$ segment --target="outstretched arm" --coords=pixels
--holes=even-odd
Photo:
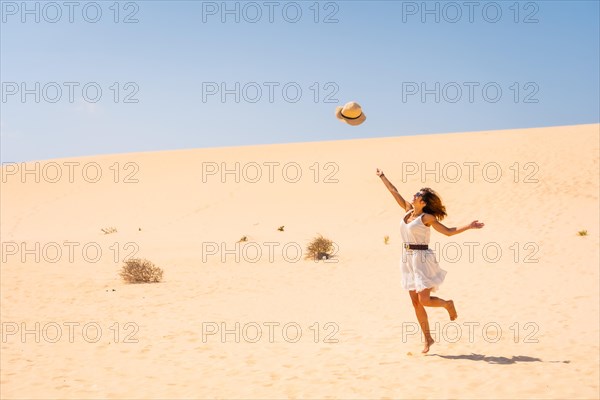
[[[377,167],[376,173],[381,179],[386,187],[400,206],[407,211],[413,208],[411,204],[404,199],[399,193],[395,186],[385,177],[384,172]]]
[[[482,223],[477,220],[474,221],[469,224],[462,227],[455,227],[449,228],[444,225],[437,220],[434,216],[427,214],[423,216],[423,223],[428,226],[432,226],[435,230],[447,236],[452,236],[463,232],[470,229],[480,229],[485,225]]]

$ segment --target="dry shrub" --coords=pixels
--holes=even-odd
[[[127,283],[144,283],[161,282],[163,275],[163,270],[155,265],[150,261],[145,259],[141,259],[133,258],[125,261],[125,264],[122,268],[120,275]]]
[[[332,257],[331,253],[334,249],[333,245],[333,241],[324,237],[320,235],[314,238],[307,246],[307,253],[305,257],[307,259],[321,260],[322,258],[328,259]]]

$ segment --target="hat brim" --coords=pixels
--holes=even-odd
[[[336,106],[336,113],[335,111],[336,118],[350,125],[355,126],[362,124],[366,119],[366,114],[365,116],[364,111],[359,118],[355,119],[351,119],[345,118],[342,114],[343,107],[342,106],[338,106],[337,108]]]

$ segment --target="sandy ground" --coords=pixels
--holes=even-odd
[[[313,143],[124,154],[43,161],[3,166],[1,193],[1,398],[16,398],[599,398],[599,125],[576,126]],[[436,341],[428,355],[420,354],[423,344],[409,296],[400,286],[400,218],[404,214],[374,172],[379,166],[407,199],[424,185],[439,191],[450,215],[442,222],[449,227],[465,225],[475,219],[485,222],[485,228],[447,237],[433,231],[431,244],[448,276],[437,295],[456,302],[459,318],[452,324],[443,309],[427,309]],[[164,280],[156,284],[125,284],[118,275],[125,258],[145,257],[164,269]],[[335,258],[318,262],[303,259],[306,244],[319,233],[336,242]],[[115,227],[118,232],[104,235],[101,229]]]

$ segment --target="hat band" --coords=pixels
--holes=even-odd
[[[340,115],[344,118],[350,120],[355,120],[360,118],[361,116],[362,118],[362,111],[361,114],[358,116],[353,118],[345,116],[342,111],[341,113],[340,111]]]

